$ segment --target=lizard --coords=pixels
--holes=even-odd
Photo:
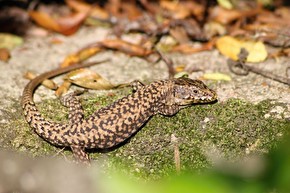
[[[65,95],[61,100],[64,106],[69,107],[69,119],[68,123],[61,123],[48,120],[42,116],[33,99],[34,92],[39,85],[46,79],[52,78],[73,70],[90,66],[94,64],[77,64],[43,73],[30,81],[25,87],[22,94],[21,103],[26,121],[35,132],[42,138],[53,145],[63,147],[69,147],[72,151],[75,158],[78,162],[91,163],[87,149],[107,149],[115,147],[128,139],[134,134],[141,129],[144,124],[153,116],[157,114],[161,114],[167,116],[173,116],[182,109],[196,104],[213,102],[217,100],[217,96],[216,92],[209,88],[201,81],[183,77],[155,81],[147,85],[142,84],[141,82],[135,81],[134,88],[132,93],[122,98],[117,100],[111,104],[96,111],[85,119],[81,104],[78,98],[73,94]]]

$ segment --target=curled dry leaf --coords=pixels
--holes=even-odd
[[[58,88],[55,92],[55,95],[58,97],[62,96],[63,94],[67,93],[72,83],[66,80],[64,80],[64,81]]]
[[[236,20],[241,19],[250,18],[255,16],[261,13],[262,11],[259,6],[255,9],[248,10],[244,11],[231,9],[232,10],[230,10],[220,7],[217,6],[211,10],[210,16],[213,20],[222,24],[228,24]]]
[[[119,0],[108,0],[108,2],[105,6],[106,10],[108,10],[109,13],[116,17],[120,16],[121,5],[121,1]]]
[[[188,7],[184,6],[178,2],[172,1],[161,1],[160,4],[161,8],[165,9],[170,12],[170,16],[175,19],[183,19],[189,16],[191,13],[190,9]]]
[[[205,9],[204,6],[194,1],[162,1],[161,0],[160,5],[161,8],[167,10],[163,14],[168,17],[175,19],[183,19],[187,18],[192,15],[199,21],[202,21],[204,14]]]
[[[204,26],[203,34],[204,33],[205,33],[207,38],[210,39],[211,39],[216,36],[221,36],[226,34],[227,32],[226,27],[223,25],[217,22],[213,22],[215,21],[211,22],[207,22]]]
[[[189,42],[190,40],[185,29],[183,27],[179,26],[174,26],[176,27],[172,27],[170,30],[170,35],[174,38],[181,44]]]
[[[234,10],[230,10],[217,6],[213,8],[210,13],[210,17],[215,21],[222,24],[228,24],[233,21],[238,19],[241,18],[242,13],[240,12],[242,11]]]
[[[198,47],[193,47],[192,45],[186,44],[176,45],[178,46],[173,47],[171,51],[184,53],[186,54],[190,54],[199,52],[204,51],[211,50],[213,49],[214,41],[210,41],[210,42],[205,43]]]
[[[127,3],[122,3],[121,5],[121,9],[123,13],[125,13],[127,18],[131,21],[135,20],[142,16],[142,12],[138,9],[136,4],[135,3],[131,4]]]
[[[44,86],[50,89],[55,90],[58,88],[57,84],[52,81],[52,80],[47,79],[43,81],[42,84]],[[31,80],[35,78],[37,76],[33,73],[31,72],[27,72],[24,74],[24,78]]]
[[[29,15],[36,23],[44,28],[60,33],[64,35],[71,35],[75,33],[79,28],[82,22],[87,18],[89,11],[86,13],[78,12],[80,13],[73,14],[69,16],[63,17],[56,19],[53,18],[49,15],[47,13],[35,11],[29,11]]]
[[[76,53],[71,54],[67,56],[61,64],[60,67],[66,67],[73,64],[82,62],[83,61],[91,57],[102,50],[101,49],[100,47],[88,47],[81,50]]]
[[[64,79],[72,83],[80,86],[86,88],[98,90],[105,90],[112,89],[118,87],[118,86],[112,84],[107,80],[98,74],[88,69],[77,69],[79,70],[75,70],[67,74]]]
[[[216,42],[216,46],[219,51],[224,55],[234,60],[238,60],[238,55],[240,52],[241,48],[245,48],[248,52],[249,54],[247,58],[247,62],[259,62],[264,61],[267,57],[268,54],[264,44],[260,41],[252,41],[240,40],[230,36],[226,36],[219,38]]]
[[[105,40],[101,42],[100,41],[100,46],[101,45],[106,48],[115,49],[129,55],[133,56],[137,56],[142,57],[150,55],[153,51],[152,50],[144,49],[142,46],[135,44],[119,39],[113,39],[111,40]]]
[[[265,42],[274,46],[281,47],[290,47],[290,25],[289,21],[290,17],[290,8],[281,8],[276,10],[276,14],[274,14],[270,12],[265,11],[258,15],[257,16],[255,22],[244,26],[244,29],[252,31],[259,35],[259,39]]]
[[[113,40],[105,40],[101,42],[97,42],[88,46],[87,47],[82,49],[76,53],[67,56],[60,66],[64,67],[68,66],[72,64],[79,63],[85,60],[99,52],[104,48],[117,50],[129,55],[142,57],[150,55],[153,51],[142,47],[139,45],[130,43],[126,41],[119,39],[115,39]]]
[[[66,4],[73,9],[78,12],[86,13],[90,12],[90,16],[95,18],[103,20],[107,20],[109,19],[109,15],[106,11],[96,4],[92,5],[88,4],[83,1],[71,0],[65,0]]]

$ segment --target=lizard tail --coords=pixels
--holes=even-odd
[[[79,64],[73,65],[63,68],[56,69],[42,74],[38,76],[29,82],[24,89],[22,96],[21,103],[26,121],[29,123],[30,127],[32,127],[37,134],[49,142],[56,145],[65,146],[69,145],[70,143],[69,139],[65,137],[67,133],[65,132],[69,132],[69,124],[58,123],[51,121],[45,119],[41,114],[37,108],[33,100],[33,94],[35,89],[45,80],[65,73],[79,68],[88,67],[96,64],[104,62],[108,60],[103,60],[105,61],[87,63],[85,64]]]

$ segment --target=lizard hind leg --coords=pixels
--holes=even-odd
[[[71,149],[73,153],[74,157],[76,161],[77,162],[79,163],[90,164],[90,159],[88,153],[84,150],[86,149],[80,146],[71,146]]]
[[[80,91],[75,91],[75,92],[68,94],[65,95],[60,99],[62,104],[67,107],[69,108],[69,114],[68,119],[69,117],[69,122],[70,124],[74,124],[79,122],[84,119],[84,114],[82,106],[79,100],[76,96],[82,93],[78,92]]]

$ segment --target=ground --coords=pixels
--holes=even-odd
[[[185,109],[173,117],[156,116],[125,145],[111,152],[100,153],[96,152],[90,153],[94,163],[106,171],[117,169],[133,178],[139,178],[148,180],[157,179],[175,172],[173,135],[178,140],[177,145],[180,151],[181,171],[202,170],[209,167],[218,166],[222,163],[233,163],[247,158],[253,155],[260,155],[266,153],[275,146],[289,128],[290,110],[290,90],[289,85],[282,84],[252,73],[247,76],[237,76],[230,72],[227,66],[225,57],[219,54],[217,50],[188,55],[173,53],[165,54],[172,59],[175,65],[186,65],[187,69],[201,69],[201,71],[189,74],[189,78],[200,78],[204,73],[219,72],[231,76],[232,81],[222,81],[204,80],[207,85],[218,92],[218,102],[210,105],[195,106]],[[54,147],[41,139],[31,130],[24,120],[20,103],[21,92],[28,81],[22,77],[26,71],[32,71],[38,74],[56,68],[66,55],[74,52],[90,43],[110,37],[109,30],[104,28],[83,28],[77,33],[69,37],[53,34],[46,37],[25,39],[25,43],[12,51],[12,56],[8,63],[0,62],[0,69],[2,73],[0,79],[0,117],[0,146],[4,149],[24,153],[36,158],[43,157],[55,157],[72,160],[70,151]],[[138,79],[145,82],[168,77],[166,65],[162,62],[152,64],[141,58],[128,56],[114,51],[106,51],[95,56],[90,60],[100,60],[110,58],[110,61],[91,68],[114,83],[123,83]],[[61,106],[51,90],[41,87],[37,91],[34,98],[44,116],[57,121],[66,121],[67,109]],[[80,97],[87,115],[100,108],[129,93],[129,88],[109,91],[90,91]],[[290,63],[289,58],[270,59],[265,62],[254,65],[279,75],[284,76],[287,67]],[[56,38],[62,39],[62,44],[52,44],[51,41]],[[123,39],[133,39],[138,37],[126,35]],[[61,78],[57,77],[56,81],[61,83]]]

